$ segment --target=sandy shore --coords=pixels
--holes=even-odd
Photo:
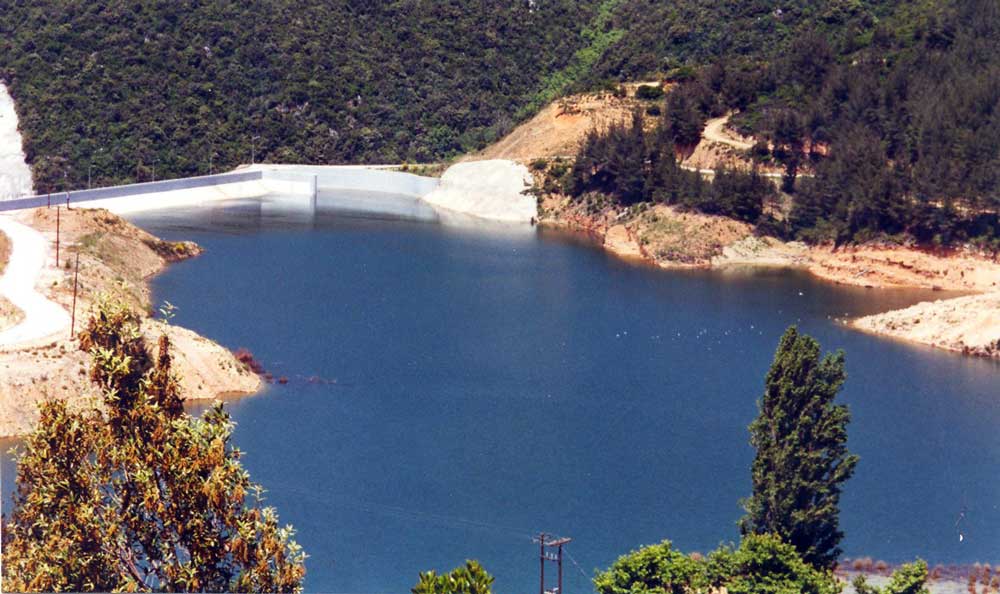
[[[57,267],[54,258],[56,209],[19,212],[18,222],[43,239],[41,246],[35,243],[23,249],[41,249],[48,255],[32,286],[49,305],[68,315],[72,307],[73,267],[78,251],[80,264],[76,328],[80,328],[99,293],[112,293],[127,302],[138,311],[148,312],[152,309],[148,279],[173,261],[196,255],[201,251],[194,244],[164,242],[106,211],[81,209],[62,210],[60,218],[60,259]],[[0,346],[0,438],[28,433],[36,420],[38,403],[52,399],[64,399],[73,407],[90,407],[99,400],[88,378],[89,355],[80,351],[67,326],[61,324],[56,334],[44,332],[28,341]],[[143,332],[152,344],[161,333],[166,333],[174,344],[175,368],[181,377],[185,396],[193,400],[255,393],[262,381],[234,358],[230,351],[184,328],[169,326],[148,317],[143,321]],[[14,237],[12,261],[21,247]]]

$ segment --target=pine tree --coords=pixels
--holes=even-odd
[[[793,325],[782,336],[772,365],[767,376],[765,392],[759,403],[760,414],[750,426],[751,443],[758,451],[752,466],[753,495],[743,503],[748,514],[739,522],[743,535],[774,533],[795,547],[806,561],[819,568],[831,568],[841,552],[838,545],[843,536],[839,528],[839,501],[842,483],[851,477],[859,458],[848,452],[846,427],[850,418],[847,406],[834,404],[834,400],[846,377],[843,353],[829,354],[820,359],[820,345],[809,336],[801,335]]]

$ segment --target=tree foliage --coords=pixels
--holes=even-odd
[[[759,415],[750,426],[751,444],[758,450],[751,469],[753,493],[744,503],[747,513],[740,523],[742,534],[777,534],[794,547],[806,562],[821,568],[831,568],[840,554],[838,545],[843,536],[839,528],[839,501],[842,483],[850,478],[858,461],[847,449],[847,425],[851,417],[846,406],[833,403],[846,377],[843,353],[829,354],[820,359],[820,346],[812,337],[801,334],[793,325],[782,336],[765,383],[765,392],[759,403]]]
[[[419,573],[419,582],[410,590],[414,594],[490,594],[494,578],[476,560],[467,560],[464,566],[459,567],[448,573],[439,575],[433,570]]]
[[[155,166],[157,178],[202,174],[250,161],[252,149],[258,161],[316,163],[432,161],[473,150],[509,132],[524,107],[546,88],[554,99],[564,87],[586,72],[615,37],[606,30],[612,2],[595,0],[526,2],[395,0],[390,2],[254,0],[91,2],[80,0],[0,1],[0,77],[7,81],[16,101],[27,157],[34,170],[37,190],[85,187],[91,163],[95,185],[150,180]]]
[[[628,205],[646,201],[677,205],[711,214],[718,214],[749,222],[757,222],[763,212],[763,204],[777,193],[774,186],[754,169],[748,172],[724,168],[717,170],[712,183],[705,183],[699,173],[681,169],[674,149],[682,140],[675,132],[668,107],[668,113],[661,119],[653,132],[645,133],[643,118],[639,112],[634,113],[630,124],[614,123],[603,132],[590,131],[582,144],[575,161],[569,193],[576,199],[592,191],[610,195],[621,204]]]
[[[593,579],[598,594],[707,594],[722,589],[733,594],[836,594],[841,590],[831,572],[814,568],[803,560],[794,547],[783,542],[776,535],[747,535],[738,548],[723,546],[705,557],[698,555],[685,555],[673,548],[669,541],[639,549],[621,557],[608,569],[600,573]]]
[[[905,564],[894,571],[889,583],[884,588],[879,588],[869,585],[864,576],[860,575],[853,580],[852,584],[857,594],[929,594],[926,584],[928,576],[928,568],[926,562],[921,560],[909,564]]]
[[[293,528],[279,526],[275,509],[259,506],[260,487],[252,483],[231,440],[234,424],[219,404],[197,419],[184,413],[178,380],[172,371],[169,339],[161,336],[155,357],[147,348],[140,329],[140,318],[126,307],[107,300],[100,305],[80,335],[80,346],[93,357],[90,377],[99,388],[105,410],[70,411],[60,399],[43,404],[38,428],[29,435],[18,463],[17,491],[10,520],[3,528],[3,587],[13,591],[216,591],[285,592],[301,590],[305,555],[293,539]]]
[[[593,581],[598,594],[639,594],[650,593],[673,594],[684,594],[707,585],[704,564],[676,550],[670,541],[666,540],[658,544],[644,547],[618,558],[609,570],[598,573]]]

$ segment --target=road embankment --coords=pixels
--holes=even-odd
[[[12,265],[20,249],[35,263],[40,259],[43,265],[31,274],[18,273],[8,279],[19,292],[36,294],[47,310],[58,311],[59,325],[50,327],[27,312],[22,323],[28,322],[31,335],[22,340],[8,340],[0,349],[0,438],[28,433],[37,420],[39,403],[54,399],[66,400],[74,409],[95,406],[100,399],[88,376],[89,355],[81,351],[70,333],[73,302],[73,285],[77,253],[79,257],[78,293],[76,301],[76,329],[80,329],[93,305],[102,293],[112,295],[144,313],[143,332],[152,345],[161,333],[166,333],[174,346],[174,368],[181,377],[185,395],[193,400],[255,393],[262,382],[227,349],[191,331],[154,320],[148,280],[170,263],[200,254],[200,248],[188,242],[164,242],[107,211],[88,209],[60,210],[58,217],[60,248],[57,262],[55,248],[57,210],[53,208],[19,212],[16,223],[24,234],[34,234],[33,241],[24,242],[22,235],[12,234]],[[6,332],[21,332],[19,324]],[[4,279],[12,272],[9,264]]]

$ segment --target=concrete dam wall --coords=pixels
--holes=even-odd
[[[261,164],[241,167],[231,172],[204,176],[72,191],[0,201],[0,211],[55,205],[79,205],[95,208],[105,208],[120,214],[157,209],[190,206],[217,201],[260,198],[269,209],[310,212],[318,208],[404,218],[455,220],[455,216],[516,223],[529,223],[536,215],[534,198],[525,194],[530,178],[525,167],[508,161],[483,161],[459,164],[449,169],[441,180],[398,171],[389,166],[326,166]]]

